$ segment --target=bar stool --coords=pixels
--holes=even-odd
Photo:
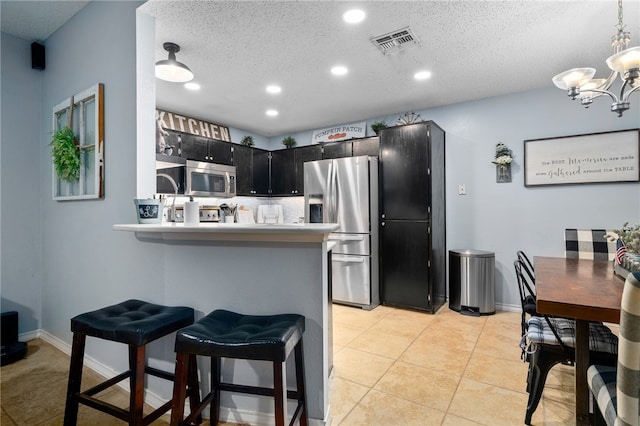
[[[244,315],[224,310],[216,310],[194,324],[179,331],[176,336],[175,350],[177,354],[171,423],[172,426],[191,424],[196,416],[200,416],[203,409],[212,403],[210,425],[217,425],[220,413],[220,392],[225,391],[274,397],[276,426],[284,426],[287,415],[286,403],[288,398],[297,400],[297,406],[289,424],[293,425],[298,419],[301,426],[308,426],[308,418],[305,387],[302,337],[305,327],[305,316],[294,314],[285,314],[261,316]],[[223,358],[272,361],[273,365],[274,386],[270,388],[221,382],[221,360]],[[191,413],[187,418],[183,421],[187,374],[192,365],[196,363],[196,355],[211,357],[211,391]],[[296,391],[288,391],[286,387],[286,360],[293,350],[295,354]]]
[[[194,319],[194,309],[186,307],[169,307],[132,299],[94,311],[81,314],[71,319],[71,328],[73,339],[64,422],[65,426],[77,424],[78,408],[81,403],[125,421],[132,425],[148,425],[171,408],[170,400],[144,418],[143,414],[145,373],[171,381],[175,378],[174,374],[146,366],[145,345],[193,323]],[[129,370],[114,377],[90,389],[80,392],[85,344],[87,336],[123,343],[129,346]],[[127,378],[130,378],[130,403],[128,411],[94,397],[98,393]],[[188,373],[188,391],[191,407],[199,401],[197,372],[195,366]]]

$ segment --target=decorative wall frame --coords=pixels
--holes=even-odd
[[[524,183],[526,187],[534,186],[617,182],[640,182],[640,129],[626,130],[552,138],[524,140]]]
[[[92,199],[104,198],[104,86],[101,82],[62,101],[53,108],[53,133],[67,125],[72,100],[73,98],[73,131],[76,136],[81,162],[79,179],[71,182],[65,181],[58,177],[53,166],[53,199],[58,201]]]

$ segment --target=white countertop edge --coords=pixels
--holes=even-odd
[[[262,241],[285,242],[326,242],[329,234],[338,228],[338,224],[312,224],[308,223],[300,224],[252,224],[202,223],[195,225],[186,225],[182,223],[163,223],[159,224],[113,224],[113,230],[141,233],[143,238],[166,240],[201,240],[236,241]]]

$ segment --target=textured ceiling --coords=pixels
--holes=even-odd
[[[598,78],[609,75],[605,60],[611,53],[610,38],[618,21],[616,1],[482,0],[432,1],[243,1],[149,0],[140,9],[156,18],[156,60],[168,58],[161,44],[170,40],[182,46],[177,58],[191,68],[203,89],[198,92],[187,92],[181,85],[157,80],[157,103],[159,107],[269,136],[289,134],[295,132],[527,90],[552,87],[551,77],[561,71],[580,66],[596,67]],[[87,3],[79,1],[11,1],[1,0],[2,31],[29,40],[43,40]],[[420,47],[385,56],[370,42],[371,38],[409,25],[421,42]],[[624,20],[635,47],[640,39],[640,0],[623,0]],[[367,13],[365,22],[349,26],[341,20],[342,12],[357,6]],[[336,78],[329,73],[330,67],[338,63],[350,67],[347,76]],[[411,76],[422,68],[433,72],[430,80],[418,82]],[[264,88],[273,82],[283,87],[282,94],[268,95]],[[274,119],[264,115],[267,108],[279,109],[280,115]]]
[[[377,2],[307,1],[240,2],[236,1],[175,1],[149,0],[141,9],[156,18],[156,60],[167,59],[161,43],[171,41],[182,46],[177,58],[191,68],[203,89],[197,93],[188,92],[179,84],[157,81],[157,101],[159,106],[269,136],[277,135],[505,94],[552,86],[551,77],[564,70],[580,66],[594,66],[599,77],[608,75],[605,59],[611,54],[610,39],[618,20],[616,1],[381,1]],[[409,25],[421,41],[422,46],[386,57],[370,42],[371,38]],[[624,18],[636,46],[640,37],[640,2],[626,0],[624,4]],[[365,22],[349,26],[341,18],[344,11],[357,6],[367,12]],[[335,78],[328,71],[337,62],[351,69],[346,76]],[[428,81],[416,82],[412,75],[420,69],[429,69],[433,75]],[[284,90],[276,96],[265,93],[265,85],[278,83]],[[274,119],[264,115],[267,108],[277,108],[281,114]]]
[[[14,1],[0,0],[1,31],[26,40],[33,41],[43,41],[47,38],[88,3],[88,1],[34,1],[28,0]]]

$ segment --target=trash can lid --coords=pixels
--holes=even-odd
[[[459,249],[457,250],[450,250],[450,253],[454,253],[460,256],[469,257],[494,257],[495,253],[493,252],[480,250],[470,249]]]

